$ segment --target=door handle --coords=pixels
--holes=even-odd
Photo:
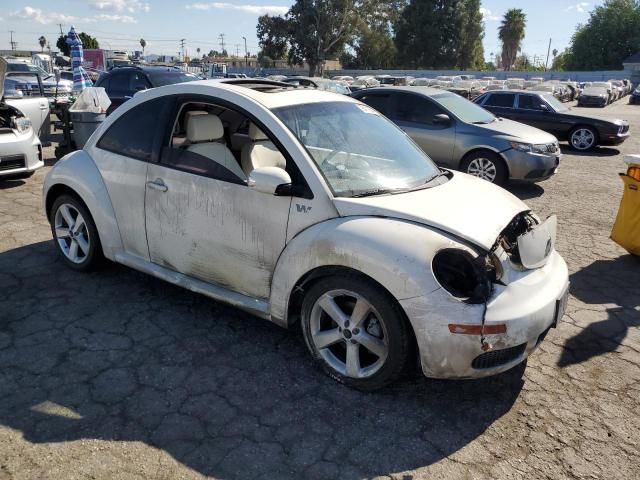
[[[163,180],[159,178],[155,179],[157,180],[151,181],[147,181],[146,184],[149,188],[163,192],[169,191],[168,190],[168,186],[164,184]]]

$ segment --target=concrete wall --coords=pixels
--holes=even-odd
[[[349,75],[353,77],[363,75],[382,75],[386,74],[395,75],[402,75],[433,78],[437,76],[448,76],[466,74],[474,75],[478,78],[489,76],[493,76],[499,79],[505,79],[513,77],[528,79],[532,77],[542,77],[549,80],[556,79],[569,79],[573,81],[601,81],[611,79],[631,78],[631,72],[623,70],[613,71],[596,71],[592,72],[584,71],[577,72],[551,71],[544,72],[496,71],[470,71],[448,70],[335,70],[324,72],[330,76],[339,75]]]

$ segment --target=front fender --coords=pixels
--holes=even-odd
[[[48,216],[47,207],[50,203],[49,194],[55,194],[61,185],[74,191],[86,205],[92,215],[98,231],[104,255],[110,259],[114,259],[114,254],[122,250],[123,246],[112,204],[102,177],[92,158],[83,150],[78,150],[67,155],[57,162],[47,175],[43,185],[43,206]]]
[[[288,326],[288,307],[292,292],[306,274],[317,268],[335,266],[351,268],[364,274],[381,284],[399,301],[428,294],[440,288],[431,272],[431,260],[436,252],[444,247],[461,246],[456,240],[444,233],[410,221],[379,217],[353,216],[331,219],[308,228],[289,242],[279,259],[273,275],[270,301],[272,321],[283,326]]]

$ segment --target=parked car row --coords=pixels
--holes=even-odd
[[[43,203],[59,257],[72,269],[86,271],[96,267],[103,257],[235,306],[286,328],[299,324],[311,357],[335,380],[366,391],[381,388],[399,378],[418,359],[424,375],[436,378],[472,378],[498,374],[524,362],[563,317],[568,297],[568,267],[555,248],[557,218],[542,219],[508,191],[461,172],[439,168],[424,151],[376,108],[389,107],[388,116],[418,140],[422,130],[433,130],[434,153],[451,161],[459,154],[480,173],[493,174],[486,162],[506,149],[515,169],[508,176],[526,176],[532,163],[550,172],[559,158],[556,140],[545,132],[505,119],[501,119],[454,93],[423,87],[379,87],[355,93],[375,108],[345,95],[262,80],[230,80],[183,82],[141,91],[114,111],[81,149],[53,165],[44,182]],[[486,143],[486,153],[470,156],[466,139]]]
[[[606,82],[584,82],[582,85],[583,90],[582,94],[578,100],[578,106],[593,106],[604,107],[632,93],[633,89],[630,81],[626,79],[621,80],[610,80]]]

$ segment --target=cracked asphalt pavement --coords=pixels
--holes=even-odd
[[[557,247],[569,265],[572,283],[567,315],[531,357],[522,380],[517,371],[478,381],[434,381],[412,374],[387,390],[367,395],[336,384],[312,364],[298,330],[286,331],[252,316],[113,263],[93,274],[72,272],[58,259],[41,206],[41,182],[54,161],[52,148],[46,149],[48,166],[25,181],[0,182],[0,479],[196,479],[386,478],[405,479],[462,478],[635,479],[640,478],[640,262],[612,242],[609,235],[622,192],[622,153],[640,153],[640,108],[622,101],[594,113],[629,119],[633,137],[618,148],[603,148],[584,156],[567,149],[558,175],[538,185],[517,185],[509,188],[543,216],[556,213],[560,222]]]

